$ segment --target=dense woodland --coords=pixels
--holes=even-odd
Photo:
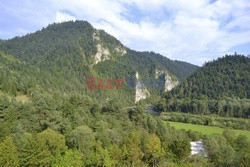
[[[95,77],[104,79],[109,78],[118,78],[135,77],[136,71],[140,73],[140,78],[155,78],[155,69],[160,69],[166,71],[172,76],[180,81],[184,80],[188,76],[192,74],[198,67],[185,62],[173,61],[156,53],[150,52],[136,52],[125,47],[116,39],[103,31],[94,29],[88,22],[77,21],[58,24],[53,24],[39,31],[22,37],[18,37],[2,42],[0,46],[0,50],[2,50],[1,57],[5,57],[5,59],[11,59],[19,62],[19,65],[12,61],[8,61],[9,65],[4,67],[5,69],[0,71],[5,74],[0,76],[5,78],[8,76],[8,82],[12,85],[7,84],[3,86],[5,90],[16,89],[19,91],[19,85],[25,85],[24,93],[30,92],[35,88],[41,87],[52,93],[72,94],[76,93],[83,94],[87,94],[94,98],[105,101],[107,99],[124,97],[123,101],[130,104],[134,102],[134,91],[119,91],[99,90],[86,92],[86,77]],[[93,55],[97,52],[97,42],[93,40],[93,33],[98,34],[100,39],[99,43],[110,50],[110,60],[104,61],[94,65]],[[120,56],[116,53],[111,51],[118,47],[124,47],[127,52],[126,56]],[[18,77],[11,75],[19,75],[19,81],[16,81]],[[11,70],[16,72],[13,74]]]
[[[165,95],[166,100],[161,100],[156,107],[158,110],[173,111],[205,115],[209,115],[212,114],[221,116],[243,118],[249,118],[250,116],[250,59],[244,56],[235,54],[230,56],[228,55],[215,61],[207,63],[203,67],[199,69],[186,80],[181,84],[170,92]]]
[[[32,98],[32,103],[18,103],[14,99],[10,100],[1,96],[1,129],[0,162],[1,166],[74,166],[144,166],[147,164],[163,164],[180,163],[187,158],[190,152],[189,138],[186,133],[173,130],[162,121],[154,118],[148,114],[144,114],[143,110],[140,106],[127,110],[123,110],[121,106],[115,102],[111,102],[102,107],[96,102],[89,97],[85,97],[73,96],[68,99],[62,99],[56,100],[47,95],[36,100]]]
[[[32,98],[30,102],[23,103],[17,102],[15,98],[10,99],[1,95],[0,114],[0,166],[8,167],[9,166],[93,166],[180,166],[239,166],[249,166],[249,156],[250,144],[248,139],[244,136],[237,136],[231,131],[227,132],[223,135],[216,135],[207,137],[191,131],[187,132],[173,129],[165,122],[158,117],[154,117],[148,114],[143,110],[144,106],[139,105],[131,108],[125,108],[116,101],[112,101],[102,106],[96,101],[87,96],[80,96],[74,95],[67,98],[55,98],[48,94],[44,94]],[[190,141],[204,138],[209,155],[208,159],[201,156],[196,156],[190,157]],[[218,146],[213,144],[218,142]]]
[[[223,166],[227,167],[250,166],[250,142],[245,136],[236,136],[231,130],[226,130],[223,135],[204,136],[196,132],[177,130],[169,126],[167,122],[158,117],[154,117],[145,111],[145,101],[134,105],[134,90],[86,90],[86,77],[91,76],[103,78],[123,78],[134,75],[139,70],[141,77],[154,77],[155,68],[164,70],[184,84],[188,83],[190,79],[185,80],[198,68],[185,62],[173,61],[153,52],[137,52],[126,48],[127,54],[122,57],[112,52],[111,59],[93,65],[92,55],[96,53],[96,43],[92,39],[93,32],[98,32],[88,22],[77,21],[51,25],[35,33],[9,40],[1,41],[0,48],[0,167],[43,167],[51,166],[55,167],[110,166],[120,167],[124,166],[163,166]],[[190,141],[195,141],[203,138],[208,154],[208,159],[201,155],[190,156]],[[100,29],[99,33],[101,41],[110,50],[123,44]],[[171,110],[164,97],[156,107],[160,110]],[[153,99],[163,92],[151,92]],[[173,100],[175,89],[170,95],[163,96]],[[249,115],[245,111],[238,117],[245,117]],[[244,101],[248,96],[236,99]],[[229,100],[222,97],[215,100]],[[210,96],[203,99],[210,100]]]

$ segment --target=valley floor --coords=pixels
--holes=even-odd
[[[177,128],[175,129],[180,129],[196,131],[201,133],[205,135],[220,134],[222,134],[225,129],[223,128],[212,126],[198,125],[186,123],[175,122],[167,121],[170,125],[171,126]],[[243,135],[247,136],[249,141],[250,141],[250,131],[244,130],[232,130],[238,135]]]

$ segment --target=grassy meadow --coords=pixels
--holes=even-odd
[[[224,128],[223,128],[212,126],[199,125],[186,123],[175,122],[167,121],[170,125],[171,126],[177,128],[175,129],[180,129],[196,131],[201,133],[205,135],[220,134],[224,131]],[[244,130],[234,130],[237,135],[241,135],[240,134],[247,136],[249,141],[250,141],[250,131]]]

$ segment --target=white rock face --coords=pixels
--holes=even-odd
[[[99,36],[95,31],[92,36],[93,38],[93,40],[100,41],[100,37]]]
[[[169,91],[175,87],[179,84],[178,80],[175,79],[171,77],[168,73],[168,72],[156,69],[155,72],[155,78],[164,77],[164,91]]]
[[[137,79],[136,87],[135,102],[136,103],[143,99],[146,99],[149,95],[150,97],[150,94],[147,90],[144,84],[139,81],[138,78],[139,80],[139,75],[137,71],[136,73],[136,81]]]
[[[165,78],[165,90],[163,91],[169,91],[178,85],[180,83],[178,81],[174,81],[173,78],[168,75],[166,75]]]
[[[99,34],[98,36],[98,31],[96,32],[94,32],[93,36],[92,34],[93,40],[97,42],[96,49],[97,47],[97,52],[94,56],[94,64],[96,64],[102,61],[104,61],[110,59],[111,55],[111,53],[115,53],[114,52],[118,53],[118,55],[122,56],[126,54],[127,53],[126,49],[122,46],[117,46],[113,51],[113,52],[108,49],[101,45],[101,40]]]
[[[92,37],[94,38],[92,39],[98,42],[96,43],[98,43],[96,47],[97,47],[97,52],[94,56],[94,64],[96,64],[102,61],[106,60],[110,58],[110,53],[108,49],[103,47],[100,43],[101,39],[100,41],[100,38],[97,33],[94,33]]]
[[[204,150],[203,140],[198,140],[200,141],[190,142],[191,146],[191,155],[199,154],[200,153],[205,157],[207,157],[207,154],[205,148]]]
[[[162,75],[166,74],[165,73],[165,71],[160,70],[156,69],[155,72],[155,77],[156,79]]]
[[[116,46],[115,51],[121,54],[121,56],[124,56],[127,52],[125,48],[121,47],[117,47]]]
[[[95,64],[96,64],[102,61],[110,59],[109,58],[110,54],[109,50],[104,48],[99,44],[97,44],[96,48],[97,46],[97,52],[94,56]]]

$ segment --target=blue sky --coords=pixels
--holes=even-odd
[[[88,21],[95,27],[99,29],[103,29],[120,40],[127,47],[140,51],[154,51],[172,59],[186,61],[194,64],[201,65],[206,61],[210,61],[226,54],[237,52],[245,55],[250,54],[250,0],[35,0],[0,0],[0,39],[7,39],[33,32],[54,22],[62,22],[70,20],[84,20]]]

